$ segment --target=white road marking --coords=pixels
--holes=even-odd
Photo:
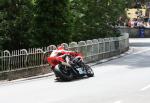
[[[122,103],[122,101],[115,101],[117,102],[113,102],[116,103]]]
[[[139,54],[150,50],[150,49],[146,49],[146,50],[139,51],[132,54],[131,55]]]
[[[140,91],[144,91],[150,88],[150,85],[149,85],[145,87],[141,89],[140,90]]]

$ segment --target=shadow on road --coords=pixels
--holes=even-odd
[[[150,68],[150,60],[149,62],[150,58],[149,60],[150,56],[149,54],[149,56],[147,55],[145,55],[137,54],[133,56],[131,55],[130,55],[117,59],[107,63],[109,64],[107,65],[118,65],[127,66],[129,70],[130,69],[137,69],[142,68],[140,69],[145,68],[149,68],[150,70],[149,66]],[[137,57],[134,57],[135,56]]]
[[[93,77],[79,77],[81,78],[77,78],[69,81],[58,80],[60,79],[56,80],[54,81],[56,82],[60,82],[64,83],[73,82],[80,81],[91,78]]]
[[[135,47],[150,47],[150,42],[140,43],[142,42],[138,42],[134,43],[130,43],[130,46]]]
[[[130,47],[135,49],[132,51],[134,52],[132,52],[127,55],[117,59],[113,60],[110,61],[104,64],[105,65],[114,65],[127,66],[128,69],[136,69],[149,68],[150,70],[150,38],[149,40],[145,39],[141,39],[140,41],[138,38],[138,41],[130,42]]]

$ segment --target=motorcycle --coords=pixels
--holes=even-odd
[[[91,67],[83,62],[82,56],[79,53],[75,52],[58,52],[58,50],[53,50],[51,54],[47,59],[48,63],[50,64],[51,68],[54,73],[56,77],[57,78],[61,80],[68,81],[73,80],[73,79],[87,76],[88,77],[93,77],[94,75],[94,73]],[[69,57],[69,63],[66,63],[66,57]]]

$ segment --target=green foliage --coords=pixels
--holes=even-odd
[[[46,46],[52,44],[58,44],[63,42],[67,42],[69,41],[69,37],[71,33],[70,20],[71,20],[69,15],[70,13],[69,6],[69,0],[36,0],[35,3],[35,7],[34,16],[35,14],[33,25],[33,29],[32,33],[34,34],[33,38],[35,41],[34,40],[32,44],[38,46]]]
[[[29,42],[28,41],[29,35],[30,23],[32,16],[32,6],[30,0],[1,0],[0,10],[0,33],[2,48],[5,49],[14,49],[27,48],[29,46]]]
[[[119,36],[115,28],[116,23],[117,25],[117,20],[121,15],[125,14],[125,11],[127,0],[73,0],[72,2],[71,0],[72,8],[71,8],[73,19],[74,27],[74,31],[72,37],[73,40],[84,40],[96,38],[102,37]]]
[[[58,44],[64,42],[77,41],[91,39],[98,38],[102,37],[119,36],[116,30],[115,26],[119,17],[125,15],[125,8],[129,5],[132,0],[0,0],[0,49],[16,49],[32,47],[36,47],[47,46],[51,44]]]

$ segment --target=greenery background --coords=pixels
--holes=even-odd
[[[77,41],[98,38],[102,37],[119,36],[115,28],[118,19],[121,15],[125,15],[125,9],[132,0],[0,0],[0,50],[4,50],[6,49],[10,50],[26,48],[35,47],[40,47],[47,46],[53,44],[57,45],[57,44],[65,42],[66,43],[73,41]]]

